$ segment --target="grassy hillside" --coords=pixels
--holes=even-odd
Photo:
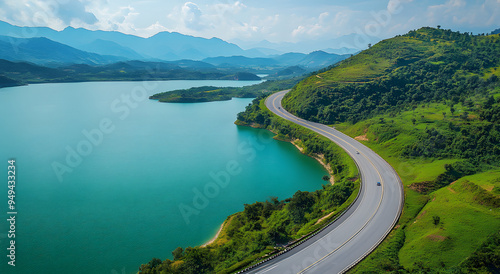
[[[285,97],[284,106],[293,113],[307,119],[329,124],[348,121],[353,123],[373,116],[378,113],[389,112],[397,113],[401,110],[409,109],[423,102],[442,102],[472,104],[485,100],[487,95],[484,91],[488,86],[497,82],[500,74],[500,35],[482,36],[473,36],[445,30],[423,28],[404,35],[383,41],[351,58],[347,59],[332,69],[312,76],[299,84]]]
[[[498,138],[485,147],[481,147],[481,134],[471,134],[469,140],[460,133],[458,139],[470,144],[472,150],[488,150],[484,157],[469,158],[458,155],[449,154],[448,149],[436,149],[435,145],[440,141],[428,132],[446,132],[450,126],[456,127],[458,132],[465,132],[475,128],[482,123],[479,119],[465,121],[458,115],[452,115],[448,112],[445,120],[442,110],[448,106],[435,103],[404,112],[397,116],[381,115],[353,124],[345,123],[337,124],[336,128],[356,138],[377,152],[393,166],[401,177],[405,188],[405,208],[397,227],[380,247],[357,267],[352,272],[367,273],[386,270],[407,272],[422,270],[443,270],[462,269],[463,262],[472,256],[480,246],[500,230],[500,168],[497,160],[488,161],[489,157],[498,157],[493,152],[499,143],[498,131],[493,132]],[[428,145],[421,155],[409,155],[406,151],[417,144],[424,139]],[[490,257],[500,260],[499,254],[493,253]],[[485,139],[495,137],[482,132]],[[492,249],[500,252],[500,246],[496,245]],[[478,269],[473,269],[468,272],[475,273]],[[493,128],[497,126],[489,124]]]
[[[425,28],[386,40],[326,71],[313,75],[300,83],[285,97],[285,107],[303,118],[334,125],[338,129],[359,140],[377,152],[397,170],[405,187],[405,207],[399,223],[378,249],[351,271],[357,273],[400,272],[498,273],[500,257],[499,235],[500,225],[500,85],[498,78],[500,71],[500,35],[474,36],[443,30]]]

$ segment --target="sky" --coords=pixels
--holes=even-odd
[[[462,32],[487,33],[500,27],[500,0],[352,0],[348,1],[332,0],[220,0],[193,0],[189,1],[171,0],[0,0],[0,20],[19,26],[44,26],[59,30],[69,26],[86,28],[93,30],[114,30],[144,37],[148,37],[162,31],[167,31],[208,38],[217,37],[227,41],[254,42],[265,40],[275,43],[286,42],[300,42],[333,39],[354,33],[382,38],[387,38],[426,26],[435,26],[440,25],[444,28]]]

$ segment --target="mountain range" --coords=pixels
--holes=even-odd
[[[263,52],[274,55],[289,52],[295,52],[308,53],[313,51],[320,50],[330,53],[341,54],[353,54],[358,52],[362,49],[366,49],[369,44],[375,44],[381,40],[380,38],[373,36],[352,33],[354,34],[345,35],[337,38],[325,38],[321,40],[308,40],[295,43],[287,42],[281,42],[277,43],[264,40],[257,42],[251,42],[238,39],[230,40],[244,49],[257,49]]]
[[[56,42],[61,43],[82,51],[104,55],[119,57],[123,60],[170,61],[183,59],[200,60],[211,57],[228,56],[265,57],[278,55],[289,52],[309,53],[320,49],[314,42],[292,43],[271,43],[267,41],[263,41],[246,50],[233,43],[226,42],[218,38],[209,39],[180,34],[175,32],[160,32],[153,36],[146,38],[122,33],[115,31],[90,30],[79,28],[68,27],[61,31],[54,30],[47,27],[23,27],[12,25],[6,22],[0,21],[0,35],[18,38],[33,38],[44,37]],[[323,44],[328,46],[322,51],[338,54],[350,54],[360,51],[354,48],[342,47],[333,50],[332,47],[342,44],[347,45],[344,40],[334,39]],[[370,42],[374,43],[378,39],[370,36]],[[248,45],[248,43],[240,41],[242,43]]]
[[[144,38],[114,31],[95,31],[79,28],[68,27],[60,32],[46,27],[19,27],[0,21],[0,59],[3,67],[0,72],[4,78],[0,79],[4,86],[28,83],[62,81],[88,81],[93,79],[110,80],[136,80],[141,78],[140,69],[155,67],[161,70],[155,79],[183,79],[181,77],[205,79],[219,79],[240,73],[267,74],[273,79],[294,77],[326,67],[348,58],[352,54],[337,54],[324,51],[314,51],[308,54],[296,52],[277,54],[281,51],[267,48],[254,48],[245,50],[236,45],[217,38],[206,39],[173,32],[161,32],[148,38]],[[355,49],[343,48],[339,49],[326,49],[332,52],[351,52]],[[19,67],[23,68],[20,72]]]
[[[116,55],[130,59],[135,59],[139,58],[152,60],[157,59],[169,61],[183,59],[187,59],[198,60],[209,57],[225,55],[243,55],[247,52],[234,44],[229,43],[218,38],[205,39],[173,32],[161,32],[149,38],[144,38],[113,31],[93,31],[81,28],[68,27],[61,31],[57,31],[46,27],[23,27],[15,26],[5,22],[0,21],[0,35],[9,36],[17,38],[27,38],[44,37],[56,42],[70,46],[80,50],[107,55]]]
[[[44,37],[30,38],[18,38],[7,36],[0,36],[0,59],[3,59],[13,61],[26,61],[38,64],[53,65],[74,63],[83,64],[106,64],[120,61],[126,58],[110,55],[101,55],[76,49],[67,45],[56,42],[53,41]]]

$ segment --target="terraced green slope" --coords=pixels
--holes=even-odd
[[[299,83],[284,99],[284,106],[293,113],[305,119],[331,124],[339,122],[356,122],[379,113],[397,112],[403,109],[410,109],[414,106],[424,102],[441,102],[451,99],[456,103],[464,101],[482,88],[480,80],[495,82],[500,74],[500,35],[478,36],[430,28],[423,28],[416,31],[412,31],[405,35],[382,41],[369,49],[342,62],[332,69],[312,76]]]

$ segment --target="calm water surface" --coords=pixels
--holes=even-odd
[[[273,195],[282,199],[290,197],[298,190],[312,191],[320,188],[326,171],[314,160],[299,153],[291,144],[273,140],[270,132],[233,125],[236,114],[244,109],[252,99],[234,99],[230,101],[195,104],[166,104],[148,100],[147,96],[162,91],[206,85],[223,86],[239,86],[255,83],[230,81],[166,81],[162,82],[110,82],[42,84],[0,89],[0,156],[4,166],[3,185],[0,195],[0,214],[4,221],[0,221],[0,273],[135,273],[141,263],[146,263],[153,257],[168,258],[177,246],[198,246],[211,239],[227,216],[243,209],[243,204],[263,201]],[[8,231],[7,212],[7,161],[11,158],[16,158],[16,267],[7,266]]]

